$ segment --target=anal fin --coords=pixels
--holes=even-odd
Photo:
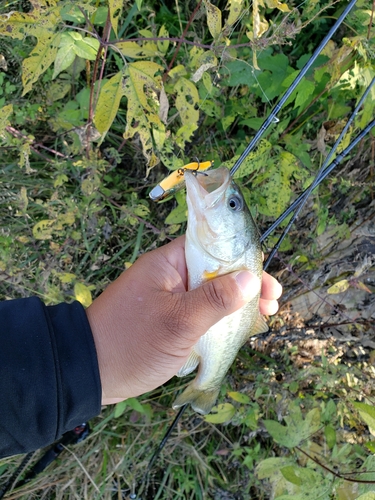
[[[193,349],[184,365],[182,366],[176,375],[179,377],[181,377],[185,376],[189,374],[195,370],[199,364],[199,357],[197,353]]]

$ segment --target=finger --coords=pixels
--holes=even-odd
[[[236,311],[259,293],[260,285],[259,279],[253,274],[248,271],[241,271],[216,278],[205,283],[201,286],[185,294],[183,307],[184,315],[189,321],[189,330],[196,338],[202,335],[212,326],[224,317]]]
[[[279,305],[277,300],[266,300],[261,298],[259,302],[259,303],[260,314],[270,316],[276,314],[279,308]]]
[[[267,300],[273,301],[279,299],[282,293],[282,286],[277,280],[267,273],[263,271],[262,281],[261,294],[261,298]]]

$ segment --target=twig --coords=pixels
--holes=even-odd
[[[322,463],[317,459],[308,454],[308,453],[299,447],[295,447],[295,448],[306,456],[311,460],[328,472],[335,476],[336,477],[342,479],[349,482],[367,484],[375,484],[375,481],[367,480],[362,480],[349,478],[344,475],[338,473],[328,467]],[[356,473],[360,474],[364,474],[369,472],[371,471],[359,471]],[[351,473],[349,474],[353,474],[355,473]]]
[[[372,8],[371,13],[370,20],[368,28],[367,38],[369,41],[371,33],[371,29],[373,21],[375,6],[375,0],[373,0]]]
[[[165,73],[164,74],[162,79],[164,84],[170,71],[173,66],[175,60],[177,56],[181,46],[183,42],[183,40],[195,17],[202,3],[202,0],[199,0],[199,1],[196,7],[191,15],[189,20],[182,34],[182,38],[181,41],[179,41],[172,58]]]

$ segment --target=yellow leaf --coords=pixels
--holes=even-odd
[[[163,68],[159,65],[150,61],[139,61],[128,64],[126,71],[126,81],[124,87],[124,95],[128,98],[127,123],[125,131],[123,135],[125,139],[131,138],[138,132],[141,141],[144,155],[150,161],[153,157],[152,131],[156,129],[159,130],[159,137],[161,137],[165,128],[159,116],[159,111],[160,105],[157,92],[161,90],[162,86],[162,80],[161,75],[154,75],[158,72],[161,72]]]
[[[97,130],[102,134],[107,132],[111,126],[113,121],[116,116],[120,103],[123,92],[122,84],[123,78],[121,70],[104,84],[100,91],[99,97],[95,112],[94,123]]]
[[[328,288],[327,293],[330,294],[336,294],[345,292],[349,287],[350,286],[348,280],[344,279],[339,281],[330,287]]]
[[[54,223],[55,225],[55,220],[42,220],[35,224],[32,231],[35,239],[40,240],[50,239],[52,238],[52,234]]]
[[[34,9],[31,13],[25,13],[14,11],[4,14],[0,15],[0,34],[4,36],[8,36],[12,38],[23,39],[25,35],[24,31],[27,26],[31,24],[35,24],[38,20],[39,16],[38,11]]]
[[[92,301],[92,297],[90,289],[85,285],[82,283],[76,283],[74,287],[74,292],[76,300],[80,302],[84,307],[87,307],[91,305]]]
[[[172,77],[175,78],[179,77],[184,76],[187,74],[187,70],[186,70],[185,66],[184,66],[180,64],[171,69],[171,70],[169,73],[169,77],[172,78]]]
[[[268,24],[267,20],[263,17],[263,19],[261,19],[259,11],[259,2],[258,0],[254,0],[253,3],[253,38],[256,39],[260,37],[265,31],[267,31],[269,25]],[[263,5],[263,3],[260,4]]]
[[[120,42],[116,44],[116,45],[124,56],[135,59],[140,59],[144,58],[155,57],[158,53],[156,44],[150,42],[144,41],[134,42],[131,41],[127,42]]]
[[[5,127],[9,125],[8,119],[9,117],[13,112],[13,106],[14,105],[11,104],[4,106],[0,109],[0,134],[4,131]]]
[[[177,93],[175,104],[180,114],[181,121],[183,126],[177,131],[176,138],[180,147],[183,147],[184,142],[189,141],[191,136],[198,127],[199,113],[198,107],[197,105],[199,101],[199,95],[196,87],[193,82],[181,76],[173,88]]]
[[[61,282],[62,283],[71,283],[76,277],[76,275],[72,273],[56,273],[56,275]]]
[[[74,224],[75,220],[75,213],[73,212],[68,212],[64,214],[59,214],[55,222],[55,224],[53,228],[54,231],[60,231],[62,230],[64,226],[68,225],[70,226]]]
[[[229,9],[229,14],[225,24],[229,27],[233,25],[238,19],[241,13],[243,2],[243,0],[230,0],[228,1]]]
[[[30,56],[23,60],[22,67],[23,96],[32,89],[33,85],[55,60],[60,40],[60,34],[54,34],[47,30],[40,29],[38,36],[38,42],[35,48],[31,52]]]
[[[270,8],[274,9],[275,8],[279,9],[282,12],[290,12],[290,11],[289,7],[285,4],[282,3],[277,0],[265,0],[266,5]]]
[[[204,419],[209,422],[218,424],[221,423],[225,423],[229,421],[234,416],[235,412],[235,408],[232,404],[228,403],[224,403],[213,407],[209,415],[205,415]]]
[[[20,194],[19,192],[18,199],[18,204],[19,212],[18,209],[16,215],[20,216],[26,214],[26,211],[28,206],[28,202],[27,191],[25,187],[21,187]]]
[[[118,20],[121,14],[122,10],[123,1],[121,0],[108,0],[110,16],[112,27],[117,37],[117,34]]]
[[[263,33],[267,31],[268,27],[268,23],[265,18],[261,19],[259,11],[259,5],[265,6],[262,0],[253,0],[253,32],[246,33],[250,40],[255,40],[260,37]],[[254,68],[258,70],[260,69],[257,62],[257,56],[255,48],[253,51],[253,64]]]
[[[208,28],[213,38],[215,39],[221,34],[222,26],[222,14],[220,9],[216,6],[211,3],[207,0],[205,2],[205,4],[207,15],[207,22]]]

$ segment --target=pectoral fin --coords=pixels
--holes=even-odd
[[[197,353],[193,349],[189,357],[185,363],[180,369],[176,375],[179,377],[182,377],[187,375],[194,371],[197,367],[199,363],[199,357]]]
[[[259,315],[255,324],[251,332],[251,335],[255,335],[261,333],[265,333],[269,331],[269,327],[266,322],[263,316],[259,314]]]

